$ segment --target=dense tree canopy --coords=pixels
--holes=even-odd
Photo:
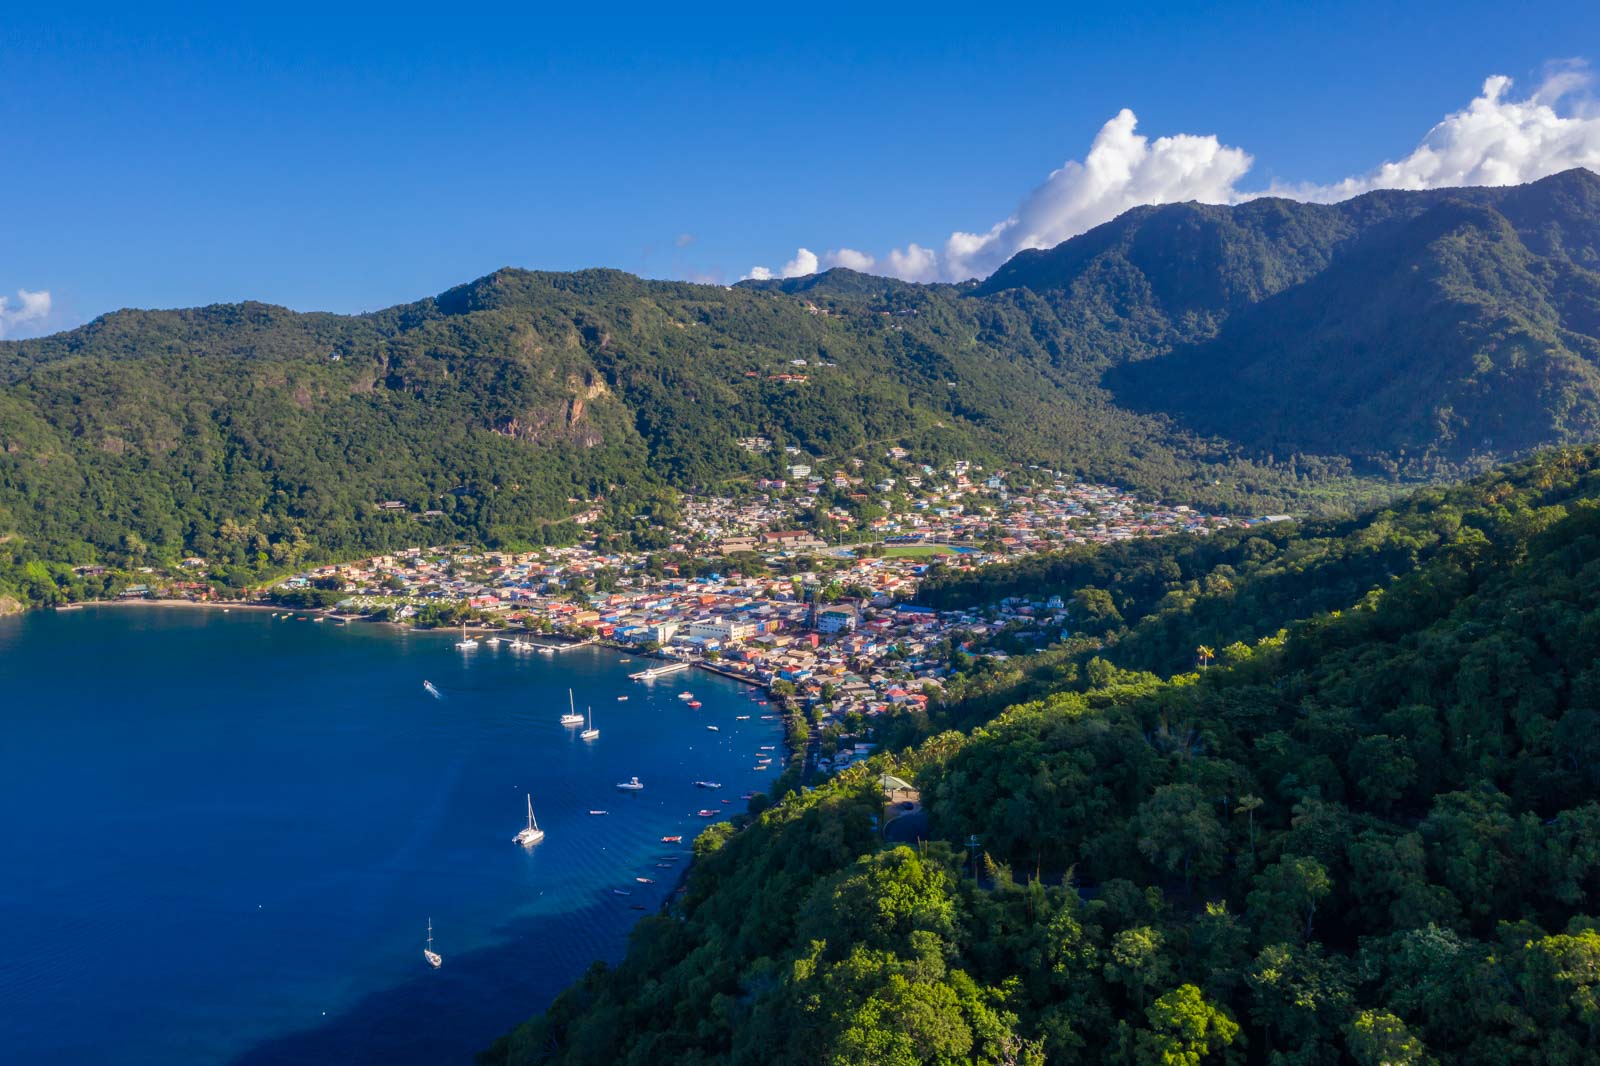
[[[1595,665],[1600,648],[1600,451],[1558,452],[1450,492],[1433,492],[1353,524],[1344,535],[1398,548],[1431,522],[1437,543],[1394,553],[1395,572],[1333,611],[1314,593],[1281,634],[1231,642],[1210,668],[1166,677],[1109,667],[1098,685],[1074,680],[967,733],[946,732],[768,808],[741,830],[723,827],[701,839],[685,896],[664,915],[645,920],[621,966],[596,969],[551,1008],[485,1053],[485,1062],[1194,1063],[1587,1062],[1600,1055],[1600,790]],[[915,848],[884,841],[872,821],[882,813],[876,774],[885,768],[915,781],[931,819],[931,841]],[[1207,614],[1204,597],[1168,609],[1162,624],[1248,627]],[[1297,531],[1275,530],[1283,554],[1329,555],[1328,567],[1348,566],[1348,553],[1301,543]],[[1278,577],[1271,567],[1231,578],[1236,597]]]

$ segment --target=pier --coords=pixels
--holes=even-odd
[[[597,643],[597,637],[590,637],[577,642],[566,644],[549,644],[533,641],[525,641],[525,643],[539,651],[552,653],[561,652],[590,645]]]
[[[654,667],[629,674],[630,679],[638,681],[651,681],[658,677],[664,676],[691,669],[693,664],[680,661],[665,664],[659,667]]]

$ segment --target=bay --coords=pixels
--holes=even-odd
[[[696,670],[641,684],[626,676],[646,664],[594,646],[547,656],[488,646],[458,652],[454,634],[304,621],[260,611],[114,606],[0,619],[0,927],[0,1045],[14,1062],[174,1063],[465,1062],[507,1028],[540,1009],[594,961],[620,958],[630,927],[672,893],[706,809],[742,811],[741,793],[767,787],[777,771],[754,769],[760,746],[781,743],[780,722],[762,720],[752,689]],[[599,740],[585,743],[558,722],[571,690],[594,710]],[[546,841],[529,851],[513,845],[530,791]],[[429,970],[421,955],[430,916],[444,966]],[[613,785],[636,774],[647,789],[628,795]],[[693,711],[675,693],[688,687],[704,705]],[[720,780],[721,791],[697,790],[695,779]]]

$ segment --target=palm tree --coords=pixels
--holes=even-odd
[[[1196,656],[1201,669],[1206,669],[1214,658],[1214,652],[1212,648],[1206,645],[1201,645],[1196,648]]]
[[[1239,806],[1235,808],[1234,814],[1243,813],[1248,815],[1249,835],[1250,844],[1253,853],[1255,843],[1253,817],[1255,811],[1264,805],[1264,800],[1260,797],[1250,794],[1241,795]]]

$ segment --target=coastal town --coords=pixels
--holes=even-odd
[[[614,550],[598,535],[580,544],[523,551],[494,551],[466,545],[409,548],[355,562],[322,566],[281,579],[269,591],[274,601],[319,609],[342,619],[368,618],[411,625],[471,625],[489,632],[488,641],[513,653],[553,654],[575,642],[601,642],[653,659],[648,671],[704,669],[760,687],[810,720],[812,770],[827,773],[869,753],[869,723],[880,715],[924,708],[950,672],[951,649],[975,647],[1002,631],[1057,638],[1073,631],[1069,607],[1060,597],[1014,598],[963,610],[936,611],[916,603],[917,588],[931,571],[968,570],[1039,551],[1167,534],[1199,535],[1286,518],[1276,515],[1246,519],[1205,514],[1189,507],[1149,502],[1117,488],[1037,473],[1021,488],[973,463],[958,461],[942,469],[914,464],[903,485],[887,478],[865,487],[848,469],[816,477],[801,463],[790,468],[795,481],[765,479],[743,497],[685,496],[666,551]],[[189,580],[131,585],[124,598],[203,591],[204,560],[185,560]],[[828,502],[865,488],[875,509],[847,508]],[[906,454],[894,448],[886,457],[905,464]]]

